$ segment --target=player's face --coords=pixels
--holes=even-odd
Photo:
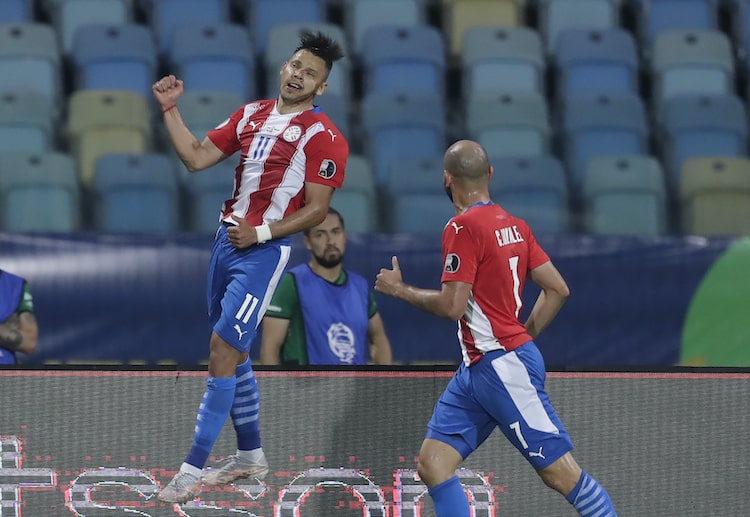
[[[346,243],[346,234],[339,217],[335,214],[328,214],[325,220],[320,224],[311,229],[309,235],[304,238],[306,245],[311,252],[313,258],[317,263],[326,268],[331,268],[339,265],[342,261],[344,256]]]
[[[306,50],[299,50],[283,66],[280,72],[280,96],[285,103],[292,104],[297,104],[311,101],[316,95],[320,95],[325,92],[328,72],[325,61]]]

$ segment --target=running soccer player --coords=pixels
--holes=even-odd
[[[259,392],[248,355],[249,347],[290,256],[290,235],[318,224],[325,219],[335,189],[342,187],[349,148],[345,138],[322,111],[313,104],[315,97],[324,93],[333,63],[344,56],[340,44],[323,34],[304,31],[295,51],[280,69],[280,92],[278,98],[245,104],[209,133],[203,141],[198,141],[181,119],[177,103],[184,89],[183,82],[172,75],[161,78],[152,87],[154,96],[161,107],[166,128],[176,152],[189,171],[193,172],[205,169],[240,151],[231,198],[224,202],[210,260],[207,293],[211,333],[207,386],[198,410],[192,446],[178,472],[157,497],[164,502],[183,503],[194,498],[202,485],[224,485],[241,478],[262,478],[268,473],[268,464],[261,446],[259,423]],[[237,450],[221,467],[203,472],[205,464],[225,421],[230,413],[237,438]]]
[[[438,400],[419,454],[418,473],[428,487],[438,517],[470,517],[468,501],[455,472],[461,462],[482,444],[497,426],[533,467],[546,485],[561,493],[581,516],[614,517],[616,513],[606,490],[577,464],[571,453],[573,443],[551,404],[545,389],[545,364],[533,340],[550,324],[570,293],[566,283],[539,244],[525,222],[509,214],[491,200],[488,187],[493,171],[485,151],[477,142],[463,140],[451,145],[444,157],[444,186],[458,214],[443,228],[442,241],[444,265],[441,290],[422,289],[404,283],[396,256],[392,257],[392,269],[381,269],[376,279],[375,290],[402,300],[434,315],[458,321],[463,362]],[[518,318],[522,307],[521,294],[527,277],[542,289],[525,325]]]

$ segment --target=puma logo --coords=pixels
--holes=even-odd
[[[337,135],[330,129],[328,129],[327,132],[331,135],[332,141],[332,142],[336,140],[335,139]]]
[[[242,330],[238,324],[235,324],[233,328],[238,332],[239,338],[241,340],[243,336],[243,335],[247,333],[247,331],[242,331]]]
[[[258,122],[252,121],[248,121],[248,124],[252,126],[253,131],[257,130],[257,127],[261,124]]]
[[[460,226],[455,222],[451,222],[451,224],[454,228],[455,229],[455,233],[458,234],[460,230],[460,229],[464,228],[464,226]]]
[[[538,452],[529,451],[528,453],[529,457],[539,457],[543,459],[546,459],[544,455],[542,453],[542,447],[540,447]]]

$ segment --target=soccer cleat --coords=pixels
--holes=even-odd
[[[214,468],[210,468],[201,479],[202,483],[208,486],[217,486],[229,484],[239,479],[251,478],[261,480],[266,477],[269,471],[268,465],[264,457],[261,464],[252,464],[244,462],[235,455],[231,455],[224,460],[220,467]]]
[[[195,498],[200,491],[200,480],[195,476],[187,472],[179,471],[172,479],[167,486],[162,489],[157,495],[158,499],[164,502],[171,503],[184,503]]]

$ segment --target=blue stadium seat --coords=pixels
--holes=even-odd
[[[75,84],[77,89],[118,89],[134,91],[149,99],[152,94],[151,88],[156,76],[158,54],[151,30],[146,26],[133,23],[118,25],[94,24],[81,27],[76,31],[72,49],[72,59],[75,69]]]
[[[33,23],[23,23],[19,24],[0,24],[0,91],[20,91],[33,90],[46,96],[52,105],[57,105],[62,95],[61,56],[54,29],[50,25]]]
[[[250,33],[254,40],[256,52],[260,55],[264,55],[270,30],[277,25],[293,23],[319,23],[325,21],[325,15],[324,0],[244,0],[246,7],[246,26],[250,28]]]
[[[687,234],[715,236],[730,236],[737,237],[750,235],[750,159],[743,157],[706,157],[689,159],[684,163],[680,184],[680,199],[682,218],[682,231]]]
[[[0,92],[0,151],[22,151],[44,153],[52,150],[55,146],[53,119],[50,115],[52,111],[52,105],[47,97],[32,90],[21,90],[14,92]]]
[[[73,160],[66,154],[53,152],[29,153],[18,151],[0,152],[0,228],[13,232],[70,232],[80,229],[80,189]]]
[[[599,30],[617,28],[620,24],[620,0],[539,0],[539,29],[548,54],[556,55],[560,35],[567,30],[594,29]]]
[[[534,92],[517,92],[512,94],[507,93],[476,95],[470,98],[466,110],[467,114],[466,127],[469,136],[483,145],[489,154],[496,157],[505,156],[535,156],[547,154],[550,150],[551,127],[546,99],[544,95]]]
[[[380,229],[378,208],[374,178],[370,164],[366,157],[358,154],[350,154],[347,161],[346,174],[343,188],[335,192],[331,205],[341,213],[344,219],[347,232],[352,233],[369,233]]]
[[[735,72],[734,55],[729,37],[721,31],[693,30],[686,31],[672,30],[658,35],[654,43],[652,59],[652,87],[655,103],[659,104],[667,98],[688,93],[709,94],[726,94],[735,92]]]
[[[333,23],[322,22],[320,23],[294,23],[277,25],[270,30],[264,58],[266,82],[266,90],[265,97],[270,98],[277,97],[279,90],[279,72],[284,64],[292,55],[299,42],[299,34],[302,29],[307,29],[313,32],[320,31],[336,40],[342,47],[345,57],[335,63],[327,80],[328,86],[327,92],[339,95],[348,101],[351,97],[352,84],[351,73],[351,66],[350,51],[344,31],[341,27]]]
[[[185,192],[185,210],[189,231],[211,234],[216,232],[219,225],[219,219],[224,202],[231,198],[235,171],[237,164],[235,160],[227,159],[208,169],[193,173],[186,173],[177,179]]]
[[[718,30],[718,0],[635,0],[637,33],[641,48],[648,55],[658,35],[662,33],[674,30]]]
[[[365,92],[401,92],[420,91],[444,95],[445,51],[441,34],[436,28],[425,25],[410,26],[394,25],[378,25],[368,29],[362,41],[362,59],[365,75]]]
[[[11,23],[25,23],[33,20],[33,5],[32,0],[4,0],[0,2],[0,24]]]
[[[490,162],[495,170],[490,182],[490,192],[492,199],[512,215],[525,220],[535,234],[556,233],[563,233],[569,230],[568,188],[566,176],[562,165],[558,159],[550,154],[544,156],[511,158],[507,157],[495,158],[490,155]]]
[[[448,220],[455,215],[455,209],[446,195],[443,184],[443,165],[442,154],[424,157],[405,159],[392,168],[387,182],[384,186],[382,198],[388,211],[385,218],[385,224],[393,233],[440,234]]]
[[[374,93],[366,96],[363,101],[362,116],[362,126],[367,145],[366,153],[373,163],[376,183],[381,186],[388,176],[390,168],[406,159],[438,156],[442,156],[446,137],[445,128],[445,108],[442,96],[418,93],[406,94],[385,94]]]
[[[191,90],[220,90],[236,94],[247,100],[254,100],[256,96],[255,71],[255,57],[249,32],[243,26],[228,24],[213,24],[209,25],[186,25],[175,27],[172,31],[172,45],[168,57],[173,69]]]
[[[639,93],[639,57],[635,38],[628,31],[618,28],[592,30],[567,30],[559,35],[556,57],[556,81],[558,98],[579,94]]]
[[[339,130],[339,132],[345,136],[350,143],[352,140],[352,131],[349,122],[349,103],[339,95],[327,92],[324,95],[315,97],[315,102],[330,119]]]
[[[564,104],[562,133],[563,141],[563,152],[566,164],[571,176],[571,184],[574,194],[579,193],[585,170],[591,158],[612,155],[647,154],[650,134],[644,103],[638,95],[630,93],[623,94],[574,96],[567,98]]]
[[[127,153],[102,155],[97,161],[93,185],[95,221],[96,230],[115,232],[160,233],[172,232],[178,229],[178,182],[170,161],[166,156],[158,154],[142,154]]]
[[[75,34],[79,28],[93,24],[119,25],[131,22],[134,18],[133,0],[50,0],[48,10],[50,19],[59,38],[62,53],[68,56],[72,52]]]
[[[668,227],[667,212],[667,195],[664,172],[658,160],[654,157],[646,155],[624,155],[591,159],[586,169],[583,185],[583,195],[585,207],[586,230],[591,233],[613,235],[661,235],[666,233]]]
[[[475,26],[466,30],[461,59],[463,78],[463,94],[466,99],[474,94],[523,91],[544,92],[544,86],[546,63],[541,40],[537,31],[527,27]]]
[[[697,157],[729,157],[746,156],[748,152],[748,125],[747,112],[744,102],[736,95],[726,94],[724,95],[684,95],[667,99],[664,104],[661,114],[661,131],[659,135],[660,148],[663,152],[669,188],[672,192],[676,192],[680,183],[680,172],[687,159]]]
[[[77,162],[82,185],[87,189],[93,182],[96,162],[100,155],[118,153],[144,153],[152,148],[152,136],[151,117],[145,97],[137,93],[121,90],[78,90],[69,97],[66,136],[72,153]]]
[[[385,25],[397,24],[401,26],[416,26],[422,24],[424,20],[421,3],[417,0],[344,0],[343,4],[344,14],[344,27],[354,55],[358,56],[363,54],[365,36],[370,28]]]
[[[217,25],[229,23],[230,15],[228,0],[146,0],[151,16],[150,22],[156,37],[158,47],[161,53],[168,56],[172,51],[174,31],[179,26],[194,26]]]

